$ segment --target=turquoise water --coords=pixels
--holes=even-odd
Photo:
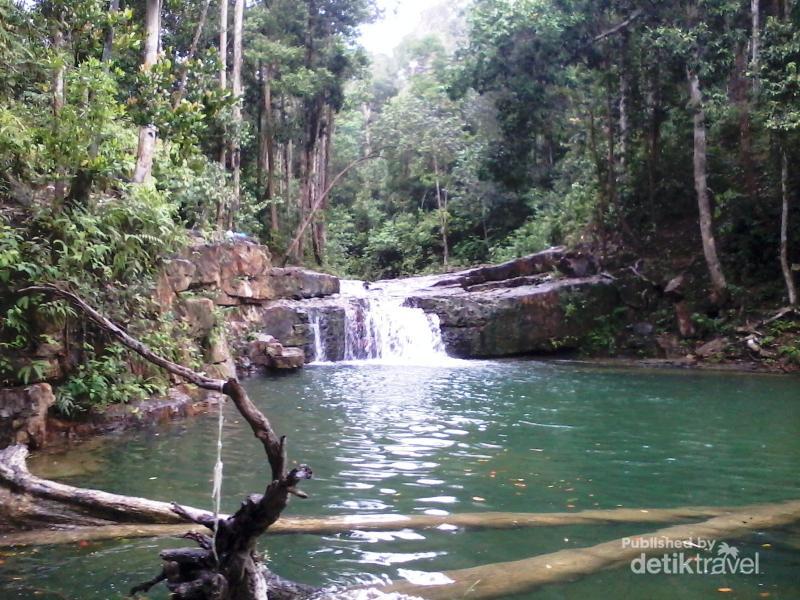
[[[432,368],[368,365],[313,365],[297,374],[249,379],[249,394],[270,417],[277,431],[288,435],[290,459],[312,465],[316,478],[303,486],[312,498],[293,501],[285,515],[338,515],[379,513],[434,514],[488,511],[561,511],[618,507],[729,506],[800,498],[800,380],[795,378],[729,374],[601,369],[531,361],[483,361]],[[576,548],[659,528],[653,525],[628,524],[557,527],[499,531],[407,531],[264,537],[273,569],[287,577],[318,585],[357,583],[399,578],[401,569],[435,572],[518,559],[568,548]],[[208,507],[217,418],[209,415],[109,438],[88,453],[95,469],[60,479],[76,485]],[[88,600],[113,598],[158,571],[157,549],[185,545],[179,541],[145,539],[30,549],[15,553],[0,553],[0,598],[63,598]],[[759,552],[762,575],[710,576],[633,575],[627,567],[595,574],[576,582],[546,587],[516,598],[800,598],[800,530],[759,533],[735,542],[743,556]],[[263,452],[233,411],[225,409],[223,508],[231,512],[245,495],[264,489],[267,467]],[[163,589],[149,596],[164,599]]]

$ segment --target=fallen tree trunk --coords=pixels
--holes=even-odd
[[[800,500],[764,505],[715,517],[703,522],[679,525],[625,538],[621,538],[589,547],[569,549],[516,561],[505,562],[440,573],[438,580],[453,582],[440,585],[422,586],[404,582],[396,582],[380,589],[385,592],[394,592],[422,597],[428,600],[446,600],[465,597],[475,600],[503,598],[516,594],[530,591],[545,585],[571,581],[600,571],[622,566],[643,554],[647,556],[660,556],[674,552],[663,545],[657,548],[638,548],[632,543],[626,541],[658,539],[667,544],[688,544],[701,539],[717,541],[736,538],[759,530],[781,528],[800,521]],[[686,549],[686,554],[696,554],[696,550]]]
[[[25,462],[28,454],[26,446],[19,445],[0,450],[0,530],[66,525],[111,525],[117,523],[185,523],[186,519],[176,514],[171,504],[142,498],[118,495],[96,490],[79,488],[40,478],[30,473]],[[210,512],[187,508],[186,510],[210,516]]]
[[[467,529],[504,529],[591,524],[628,523],[667,523],[686,520],[707,518],[749,508],[701,507],[680,507],[676,508],[588,510],[570,513],[513,513],[491,512],[445,515],[361,515],[337,517],[287,517],[274,524],[266,533],[273,534],[311,534],[324,535],[359,531],[388,531],[406,529],[423,530],[447,525]],[[156,505],[155,509],[143,514],[159,519],[163,516],[172,519],[165,522],[155,521],[132,523],[128,520],[60,529],[38,529],[30,531],[0,534],[0,547],[67,544],[86,541],[126,538],[177,536],[188,531],[203,531],[202,526],[187,530],[187,524],[173,525],[175,515],[163,512],[170,504],[146,501]],[[121,508],[125,496],[116,496],[115,504]],[[143,499],[132,498],[132,506],[136,508]],[[79,490],[93,494],[105,494],[91,490]],[[124,519],[127,515],[123,511],[119,516]]]

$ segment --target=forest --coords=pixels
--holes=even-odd
[[[210,2],[4,2],[1,15],[2,107],[0,114],[4,279],[18,278],[25,269],[49,270],[65,279],[102,272],[124,282],[189,231],[204,237],[231,230],[265,242],[283,262],[314,265],[338,274],[372,278],[393,277],[505,259],[560,243],[590,245],[604,255],[662,247],[669,234],[696,236],[711,286],[719,293],[770,282],[769,298],[796,301],[793,271],[798,227],[792,215],[798,130],[797,13],[789,0],[750,2],[719,0],[666,3],[490,0],[433,6],[424,17],[428,29],[407,37],[391,56],[369,56],[358,44],[359,26],[377,18],[377,7],[367,0],[272,1],[247,5]]]

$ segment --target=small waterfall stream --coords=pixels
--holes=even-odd
[[[394,283],[366,289],[362,281],[342,280],[338,304],[344,310],[344,349],[338,351],[343,361],[371,361],[401,364],[434,365],[455,361],[446,354],[439,326],[439,317],[434,314],[426,314],[422,309],[404,306],[409,291]],[[327,346],[323,331],[325,315],[321,310],[310,309],[308,313],[310,327],[314,337],[315,362],[325,362],[337,359]]]

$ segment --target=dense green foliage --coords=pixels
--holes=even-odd
[[[377,16],[372,0],[269,0],[245,5],[241,65],[237,65],[236,21],[227,23],[228,46],[219,51],[220,1],[164,2],[157,9],[160,26],[148,29],[153,3],[61,0],[18,3],[0,0],[0,283],[3,287],[3,379],[25,381],[61,376],[37,358],[19,361],[12,357],[46,343],[53,332],[41,321],[70,318],[65,306],[15,293],[29,283],[48,281],[69,285],[142,334],[160,336],[166,352],[180,345],[174,315],[160,313],[149,298],[160,259],[184,245],[187,231],[217,239],[233,228],[270,245],[276,262],[310,263],[340,274],[375,279],[507,259],[557,244],[583,245],[607,264],[639,258],[669,259],[672,273],[714,261],[700,235],[698,208],[706,195],[713,232],[732,294],[755,288],[771,303],[784,300],[779,251],[782,199],[788,210],[787,271],[797,259],[800,219],[791,203],[799,183],[793,166],[800,157],[800,9],[791,1],[702,0],[641,5],[625,0],[477,0],[433,7],[426,15],[428,35],[410,36],[389,56],[370,57],[357,45],[358,27]],[[129,359],[109,344],[82,334],[73,346],[80,355],[61,404],[68,409],[86,398],[125,396],[154,384],[146,370],[131,384]],[[143,156],[141,134],[150,126],[157,134],[153,163],[139,183],[133,174]],[[142,58],[149,39],[159,51],[153,65]],[[706,193],[697,186],[701,175],[709,180]],[[707,148],[696,145],[700,133],[708,139]]]
[[[356,274],[377,277],[441,268],[443,252],[431,165],[420,152],[402,153],[404,147],[424,149],[432,130],[449,159],[443,161],[441,179],[452,201],[446,213],[452,264],[463,264],[508,258],[560,243],[588,243],[603,255],[625,247],[644,257],[672,243],[664,239],[681,232],[683,257],[702,259],[693,168],[692,116],[686,70],[698,72],[708,135],[707,174],[722,262],[732,281],[742,285],[771,282],[777,295],[781,290],[778,250],[781,196],[778,147],[782,138],[793,164],[798,150],[796,139],[780,132],[793,131],[798,103],[796,66],[797,16],[789,13],[792,3],[763,3],[754,34],[750,2],[728,0],[651,4],[644,8],[626,1],[582,2],[551,0],[478,0],[464,9],[465,32],[454,54],[447,54],[435,37],[407,41],[388,68],[378,63],[365,83],[353,87],[337,142],[343,156],[387,140],[386,166],[365,166],[334,195],[339,209],[330,216],[342,229],[330,253],[339,266]],[[798,218],[790,219],[790,255],[797,257]],[[444,120],[435,124],[427,114]]]

